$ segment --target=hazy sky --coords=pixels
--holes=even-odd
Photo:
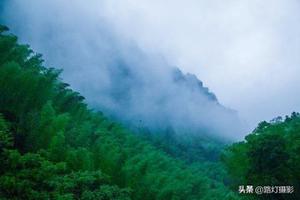
[[[61,9],[68,8],[63,16],[54,16],[42,10],[35,9],[28,4],[27,12],[31,12],[35,17],[36,21],[46,15],[49,20],[67,20],[62,18],[73,16],[67,14],[74,8],[81,8],[95,14],[88,16],[92,18],[98,15],[105,19],[105,23],[109,24],[119,36],[135,43],[146,52],[163,55],[171,65],[176,65],[184,71],[196,74],[210,90],[214,92],[222,104],[238,111],[243,118],[253,127],[261,120],[269,120],[279,115],[289,114],[293,111],[300,111],[300,81],[299,77],[300,73],[300,26],[300,0],[243,0],[239,1],[231,0],[224,1],[220,0],[201,1],[197,0],[147,0],[123,0],[85,1],[84,6],[81,0],[65,0],[61,2]],[[30,1],[39,4],[47,7],[47,3],[39,1]],[[25,2],[19,4],[26,6]],[[80,20],[80,15],[75,20]],[[60,1],[56,1],[58,5]]]
[[[106,15],[120,32],[126,33],[129,38],[136,41],[145,49],[149,51],[160,52],[167,57],[168,61],[178,66],[185,71],[195,73],[211,90],[215,92],[221,103],[237,110],[252,125],[263,119],[269,120],[276,116],[289,114],[293,111],[300,111],[300,77],[300,25],[300,1],[294,0],[244,0],[240,1],[232,0],[225,1],[219,0],[202,1],[196,0],[167,0],[163,1],[157,0],[146,1],[138,0],[109,0],[105,6]]]

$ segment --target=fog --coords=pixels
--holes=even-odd
[[[260,121],[269,120],[279,115],[286,115],[300,110],[300,95],[296,94],[300,87],[298,75],[300,71],[300,59],[299,55],[300,45],[300,2],[296,0],[268,0],[262,1],[256,0],[230,1],[213,0],[209,1],[195,0],[160,1],[156,0],[150,1],[126,0],[121,2],[112,0],[107,5],[107,16],[121,32],[128,34],[128,37],[133,38],[145,49],[149,51],[161,52],[169,61],[181,67],[184,71],[196,74],[210,89],[216,93],[221,103],[236,109],[252,128]]]
[[[9,26],[12,32],[18,36],[21,42],[30,44],[34,50],[43,54],[46,65],[64,69],[62,76],[65,81],[71,84],[72,88],[81,92],[91,106],[115,117],[138,126],[161,128],[171,126],[177,130],[200,132],[206,130],[223,137],[240,138],[253,128],[261,120],[268,120],[279,115],[284,115],[296,110],[300,110],[300,96],[295,93],[300,88],[297,77],[300,71],[298,54],[299,50],[299,3],[295,1],[225,1],[198,1],[194,0],[184,1],[145,1],[131,0],[117,1],[113,0],[107,1],[54,0],[50,1],[30,0],[23,1],[15,0],[5,0],[1,6],[1,22]],[[196,74],[203,84],[216,94],[218,101],[191,75],[184,75],[174,69],[174,66],[179,67],[183,72]],[[245,125],[244,119],[249,126]]]

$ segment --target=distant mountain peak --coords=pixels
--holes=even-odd
[[[207,96],[210,100],[218,102],[216,95],[214,93],[210,92],[208,88],[203,86],[203,82],[202,81],[198,79],[196,75],[190,73],[184,74],[183,73],[179,68],[175,68],[173,71],[174,81],[176,83],[183,84],[188,88],[192,90],[195,90]]]

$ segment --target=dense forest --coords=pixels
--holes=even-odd
[[[117,200],[135,199],[140,200],[165,199],[183,200],[214,199],[299,199],[300,157],[300,117],[298,113],[294,113],[283,121],[280,117],[270,122],[263,122],[241,142],[230,145],[209,137],[201,137],[194,134],[175,135],[171,129],[156,133],[150,133],[146,128],[134,131],[121,124],[106,117],[104,113],[90,109],[80,94],[72,90],[70,86],[60,78],[60,70],[44,66],[41,55],[35,53],[26,45],[18,44],[17,37],[8,33],[8,27],[0,26],[0,161],[0,199],[79,199],[86,200],[97,199],[106,200],[110,199]],[[293,194],[270,194],[266,195],[246,194],[239,194],[239,185],[254,185],[266,185],[276,186],[283,185],[293,186]]]
[[[231,185],[234,189],[241,185],[270,186],[276,186],[271,194],[261,196],[262,199],[300,199],[300,181],[300,114],[294,112],[290,116],[286,116],[284,120],[280,117],[275,118],[270,122],[262,121],[253,132],[245,137],[245,141],[239,142],[227,147],[222,156],[224,162],[231,179]],[[291,191],[285,191],[279,192],[277,186],[292,186]]]

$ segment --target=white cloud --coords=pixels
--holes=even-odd
[[[113,1],[106,1],[106,15],[119,32],[136,41],[147,51],[160,52],[172,63],[179,66],[185,71],[197,74],[199,78],[215,92],[222,103],[236,109],[253,125],[261,120],[268,120],[275,116],[288,114],[294,110],[300,112],[300,95],[295,94],[300,88],[300,80],[296,74],[300,74],[300,62],[299,58],[300,42],[300,24],[299,2],[295,0],[273,0],[261,1],[257,0],[237,1],[223,1],[219,0],[205,1],[192,0],[162,1],[155,0],[149,1],[135,0]]]
[[[300,88],[300,80],[298,76],[300,72],[300,25],[299,0],[246,0],[240,1],[230,0],[226,1],[220,0],[167,0],[163,1],[157,0],[105,0],[101,1],[93,0],[85,2],[78,0],[62,0],[44,1],[32,0],[30,1],[10,1],[11,8],[19,10],[8,13],[12,29],[16,28],[13,19],[19,20],[22,32],[21,38],[31,43],[34,48],[43,53],[42,41],[45,42],[45,35],[41,33],[42,27],[56,28],[65,33],[60,39],[62,48],[75,39],[88,35],[88,39],[97,38],[98,28],[96,24],[105,23],[116,30],[112,31],[119,37],[136,43],[145,51],[151,54],[162,54],[170,64],[176,65],[186,72],[195,73],[217,96],[221,103],[237,110],[253,127],[259,120],[268,120],[277,115],[284,115],[294,111],[300,111],[300,95],[296,93]],[[87,43],[76,40],[75,47],[82,50],[80,52],[89,58],[90,51],[85,51]],[[91,58],[86,60],[86,64],[95,65],[98,59]],[[30,16],[31,23],[25,23],[26,19],[18,16]],[[99,41],[96,45],[109,46],[105,41]],[[34,34],[29,29],[39,30],[39,34]],[[82,62],[81,58],[74,58],[77,63]],[[57,47],[49,42],[48,47],[52,48]],[[89,74],[96,74],[95,67]],[[104,77],[101,84],[108,84]],[[64,27],[70,21],[72,25]],[[47,55],[51,60],[51,52]],[[57,60],[57,53],[53,53]],[[90,87],[97,87],[95,84]],[[65,55],[60,55],[62,59]]]

